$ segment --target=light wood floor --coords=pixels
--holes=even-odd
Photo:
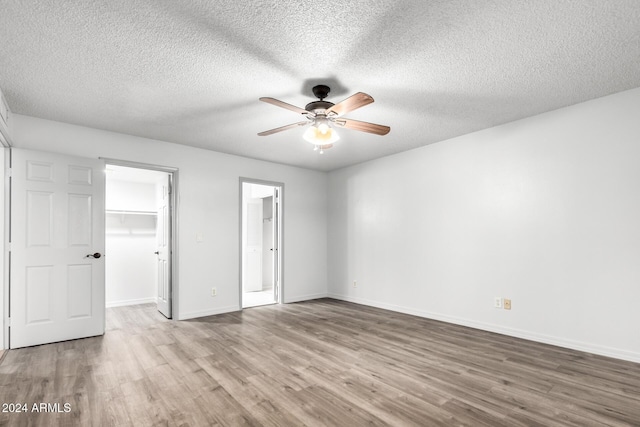
[[[240,312],[181,322],[167,320],[149,305],[107,309],[108,331],[104,336],[10,351],[0,366],[0,403],[69,403],[70,413],[0,414],[0,425],[15,425],[142,426],[153,425],[265,425],[280,426],[321,425],[340,426],[383,425],[555,426],[640,425],[640,365],[372,308],[331,300],[251,308]]]

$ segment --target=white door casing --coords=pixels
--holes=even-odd
[[[157,263],[157,308],[166,318],[172,318],[171,277],[171,235],[170,231],[171,217],[171,175],[167,174],[163,181],[157,184],[157,200],[158,206],[157,211],[156,234],[157,243],[156,247]]]
[[[57,154],[11,148],[11,204],[10,255],[11,261],[10,284],[10,348],[16,348],[99,335],[103,335],[105,328],[104,261],[104,161],[96,159],[80,158]]]

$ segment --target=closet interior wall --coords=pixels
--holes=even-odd
[[[106,230],[105,249],[106,273],[106,303],[108,307],[156,302],[156,249],[156,188],[154,184],[113,180],[107,179],[106,192]]]

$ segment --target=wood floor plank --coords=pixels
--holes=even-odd
[[[179,322],[165,319],[152,304],[107,309],[107,331],[104,336],[8,351],[0,365],[0,403],[68,403],[72,411],[0,413],[0,426],[144,426],[148,425],[187,426],[321,426],[332,425],[451,426],[640,426],[640,364],[622,361],[374,308],[327,299],[307,302],[251,308],[244,311]]]

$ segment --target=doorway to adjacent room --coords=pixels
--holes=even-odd
[[[165,171],[107,164],[105,208],[105,252],[109,254],[105,258],[105,301],[107,307],[151,303],[157,304],[158,311],[168,318],[172,318],[172,239],[173,199],[172,195],[173,173]]]
[[[241,186],[241,307],[245,308],[278,303],[282,302],[281,258],[282,220],[281,210],[282,192],[283,184],[242,179]]]

